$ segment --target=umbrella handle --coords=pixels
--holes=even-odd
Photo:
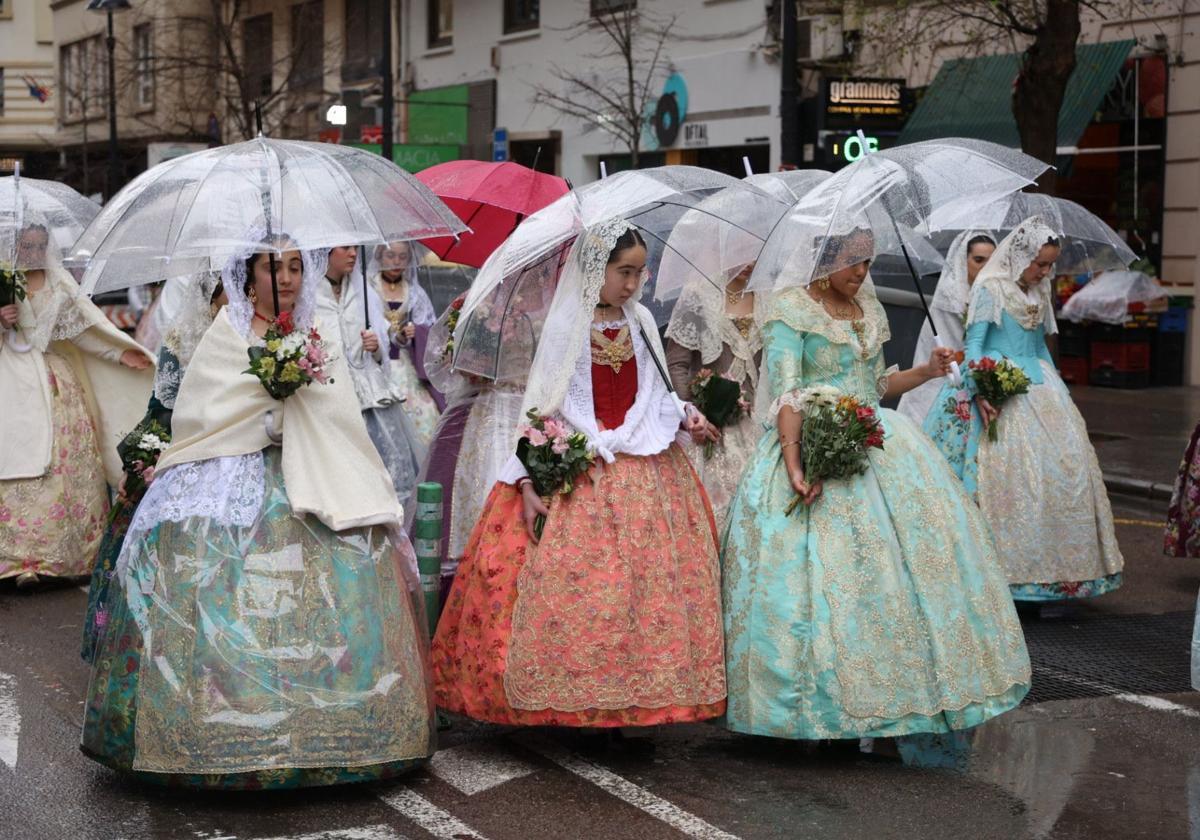
[[[363,296],[364,318],[365,329],[369,331],[371,327],[370,323],[369,302],[368,282],[367,271],[365,245],[360,245],[360,253],[363,289]]]
[[[961,388],[962,384],[962,376],[960,367],[957,361],[951,361],[951,372],[947,377],[955,388]],[[936,347],[943,350],[946,346],[940,335],[934,334],[933,338]]]

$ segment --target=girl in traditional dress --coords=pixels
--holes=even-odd
[[[904,416],[879,408],[880,398],[893,397],[948,370],[951,350],[936,350],[922,366],[900,372],[885,367],[881,348],[891,333],[867,273],[874,242],[869,231],[825,241],[823,265],[834,265],[809,286],[775,291],[764,319],[764,368],[758,388],[763,419],[771,421],[743,475],[722,549],[724,610],[729,694],[727,722],[734,731],[792,739],[845,739],[945,732],[971,727],[1016,706],[1029,689],[1030,667],[1024,640],[986,524],[931,442]],[[803,409],[810,388],[828,386],[877,411],[886,436],[883,449],[869,449],[863,475],[823,483],[806,478],[802,464]],[[790,516],[787,509],[798,495],[802,501]]]
[[[396,242],[376,248],[376,259],[382,269],[373,277],[373,283],[386,308],[388,351],[391,360],[390,375],[395,388],[406,398],[405,408],[415,426],[421,445],[426,449],[431,442],[440,409],[434,396],[421,381],[411,351],[420,330],[428,330],[435,322],[436,316],[427,293],[417,281],[417,261],[412,243]]]
[[[281,401],[273,399],[256,377],[245,373],[250,347],[260,344],[273,317],[271,265],[265,253],[235,256],[222,274],[229,300],[196,349],[178,393],[172,421],[174,436],[134,517],[111,583],[108,622],[100,637],[86,700],[82,750],[103,764],[157,783],[231,789],[296,787],[386,778],[424,760],[434,749],[433,713],[427,669],[425,627],[411,548],[400,530],[401,511],[386,469],[366,433],[345,360],[334,358],[328,383],[312,382]],[[318,284],[324,283],[325,254],[302,254],[278,237],[260,246],[280,251],[276,270],[280,312],[290,312],[302,335],[312,323]]]
[[[699,439],[708,425],[700,414],[686,411],[664,383],[661,346],[650,313],[634,301],[644,279],[646,253],[639,234],[621,219],[586,229],[572,246],[541,335],[524,400],[525,409],[558,418],[587,437],[600,465],[592,479],[581,477],[570,495],[555,495],[548,503],[537,496],[516,456],[510,459],[473,532],[434,639],[435,690],[439,706],[476,719],[505,724],[611,727],[693,721],[719,716],[724,708],[725,689],[714,522],[704,491],[675,437],[682,427]],[[539,513],[547,516],[540,541],[534,538],[534,522]]]
[[[1039,217],[1024,220],[998,247],[972,287],[965,347],[967,365],[983,358],[1005,359],[1021,368],[1031,382],[1028,393],[1009,398],[1001,412],[981,398],[969,401],[975,390],[972,378],[966,375],[963,391],[945,383],[924,425],[976,501],[992,530],[1015,600],[1037,602],[1093,597],[1121,586],[1123,563],[1103,478],[1083,420],[1057,372],[1046,345],[1046,335],[1057,332],[1048,281],[1060,249],[1052,231]],[[984,440],[984,423],[999,415],[997,442]]]
[[[688,282],[674,308],[666,331],[668,364],[673,385],[683,399],[692,399],[691,384],[702,368],[737,382],[749,405],[753,405],[761,359],[762,337],[756,313],[760,311],[759,296],[743,291],[754,267],[752,263],[736,271],[723,290],[704,277],[696,276]],[[723,524],[742,472],[762,430],[748,409],[736,423],[712,432],[719,437],[708,458],[703,446],[694,447],[688,454],[711,499],[718,524]]]
[[[143,419],[117,447],[124,461],[123,448],[133,444],[135,438],[148,431],[155,425],[169,432],[176,397],[183,374],[202,336],[226,300],[219,274],[204,273],[169,279],[157,301],[156,318],[163,332],[153,390]],[[98,635],[107,624],[108,612],[106,605],[109,582],[119,556],[124,539],[143,491],[130,492],[123,477],[93,566],[83,632],[82,657],[89,662],[93,659]]]
[[[29,226],[18,235],[17,267],[24,269],[26,297],[0,309],[0,390],[7,402],[0,416],[0,578],[16,578],[18,587],[33,586],[42,577],[70,577],[88,574],[103,534],[108,510],[108,485],[117,486],[123,473],[115,445],[139,419],[152,385],[153,362],[144,349],[111,325],[102,312],[80,293],[76,282],[47,250],[49,241],[45,227]]]
[[[986,233],[970,230],[957,235],[946,254],[946,262],[929,305],[929,310],[943,346],[955,351],[963,351],[966,318],[971,288],[978,274],[995,250],[995,241]],[[900,398],[897,410],[918,425],[922,425],[943,384],[939,379],[933,379],[906,393]],[[931,324],[926,320],[922,324],[913,358],[913,366],[925,363],[936,344]]]
[[[387,467],[401,506],[408,506],[415,490],[417,475],[427,450],[425,439],[417,432],[407,410],[407,403],[391,379],[390,370],[397,363],[390,359],[376,331],[385,329],[386,322],[382,304],[375,291],[354,278],[357,250],[353,245],[331,249],[326,281],[319,285],[317,296],[317,319],[327,335],[338,344],[348,367],[369,436]],[[370,314],[371,329],[367,328],[367,310]]]

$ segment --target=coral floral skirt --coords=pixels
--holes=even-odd
[[[513,486],[497,482],[473,531],[439,623],[432,650],[436,702],[442,708],[477,719],[502,724],[596,727],[652,725],[703,720],[724,714],[726,691],[715,523],[707,497],[683,451],[674,445],[654,456],[619,455],[595,483],[584,477],[571,495],[554,497],[539,546],[531,543],[524,528],[521,495]]]

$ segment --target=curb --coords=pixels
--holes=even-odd
[[[1171,486],[1130,477],[1105,474],[1103,477],[1106,487],[1110,492],[1156,500],[1169,501],[1173,493],[1173,487]]]

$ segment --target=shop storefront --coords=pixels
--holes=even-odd
[[[820,83],[820,95],[801,101],[802,159],[807,167],[836,170],[859,159],[866,154],[896,145],[913,106],[912,92],[901,79],[825,76]]]

